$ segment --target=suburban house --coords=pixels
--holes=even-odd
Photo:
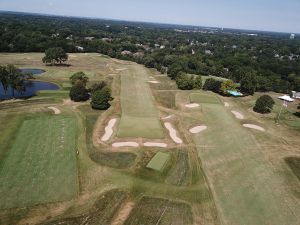
[[[284,101],[291,102],[292,102],[295,100],[293,99],[289,96],[287,95],[283,95],[285,96],[281,96],[277,98],[280,99]]]
[[[292,91],[292,97],[296,99],[300,99],[300,92]]]

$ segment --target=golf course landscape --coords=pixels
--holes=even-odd
[[[0,101],[0,224],[64,224],[159,225],[222,225],[298,225],[300,221],[300,120],[292,116],[288,109],[282,109],[282,102],[277,99],[279,93],[269,92],[276,102],[271,114],[258,114],[252,110],[257,98],[264,94],[259,92],[242,98],[225,97],[209,91],[199,90],[178,90],[175,82],[165,74],[136,63],[116,59],[96,53],[69,53],[68,66],[46,66],[42,61],[43,53],[0,53],[0,65],[12,64],[22,69],[27,68],[41,69],[45,72],[35,77],[35,81],[49,82],[58,86],[59,90],[40,90],[32,98]],[[84,72],[89,79],[87,87],[104,80],[112,90],[111,108],[105,110],[96,110],[91,108],[90,101],[76,102],[70,100],[69,93],[71,87],[70,78],[73,74],[80,71]],[[288,108],[296,108],[297,102],[289,104]]]

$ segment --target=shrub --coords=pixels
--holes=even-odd
[[[232,90],[232,91],[236,90],[237,86],[232,80],[225,80],[227,81],[223,81],[221,85],[220,91],[224,94],[227,95],[228,93],[228,91]]]
[[[113,98],[111,96],[111,92],[110,88],[106,87],[103,88],[103,89],[95,91],[92,95],[91,106],[94,109],[105,110],[109,108],[110,106],[109,100],[110,102]]]
[[[83,82],[79,81],[77,81],[72,87],[70,90],[69,97],[70,95],[70,99],[76,102],[85,101],[89,99],[89,94],[87,89]]]
[[[107,83],[105,81],[101,81],[97,83],[94,83],[91,88],[91,92],[93,93],[99,90],[101,90],[107,86]]]
[[[201,89],[202,87],[202,77],[199,75],[197,75],[194,81],[194,89]]]
[[[275,103],[273,99],[268,95],[264,95],[258,98],[254,107],[254,111],[260,113],[264,114],[269,113],[271,112]]]
[[[207,90],[212,91],[218,93],[221,87],[222,82],[214,79],[212,78],[210,78],[206,80],[204,85],[203,86],[203,90]]]
[[[190,77],[186,74],[185,73],[181,73],[176,79],[176,83],[179,89],[186,90],[192,90],[194,87],[194,78],[192,76]]]
[[[88,80],[88,78],[85,73],[81,72],[76,72],[78,73],[74,73],[70,78],[70,80],[73,85],[79,80],[85,85],[87,84]]]

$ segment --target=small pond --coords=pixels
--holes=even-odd
[[[41,69],[26,68],[22,69],[20,69],[22,73],[31,73],[33,75],[40,75],[44,73],[45,71]]]
[[[38,81],[27,81],[26,84],[26,88],[25,92],[21,93],[14,91],[14,98],[26,98],[31,97],[35,95],[37,91],[46,90],[58,90],[59,88],[60,87],[53,83]],[[8,99],[12,99],[13,97],[13,92],[11,88],[8,88],[8,91],[5,93],[2,85],[0,83],[0,100]]]

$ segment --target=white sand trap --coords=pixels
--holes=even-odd
[[[177,135],[176,131],[173,127],[171,123],[165,122],[164,124],[167,129],[168,129],[170,137],[172,138],[175,143],[180,144],[184,142],[177,136]]]
[[[112,135],[113,133],[113,128],[117,121],[117,119],[111,119],[105,129],[105,133],[101,139],[103,141],[108,141]]]
[[[49,107],[47,108],[53,111],[55,115],[61,114],[61,112],[58,108],[54,107]]]
[[[167,120],[165,119],[170,119],[174,116],[172,115],[168,115],[170,116],[167,116],[161,119]]]
[[[249,124],[243,124],[243,126],[247,128],[254,129],[261,131],[265,131],[265,129],[257,125]]]
[[[128,69],[126,68],[119,68],[121,69],[116,69],[116,71],[123,71]]]
[[[224,106],[227,107],[229,107],[229,103],[228,102],[224,102]]]
[[[167,146],[167,144],[163,143],[149,142],[147,142],[143,144],[145,147],[157,147],[166,148]]]
[[[147,81],[150,83],[157,84],[161,82],[158,81]]]
[[[193,104],[189,104],[185,105],[185,107],[190,108],[196,108],[200,106],[200,105],[196,103],[191,103]]]
[[[139,147],[139,144],[136,142],[115,142],[117,143],[113,143],[112,146],[115,147]]]
[[[207,126],[201,125],[203,126],[198,126],[194,127],[189,130],[191,132],[189,133],[195,134],[199,133],[207,129]]]
[[[239,112],[235,111],[231,111],[235,116],[237,119],[244,119],[244,116]]]

